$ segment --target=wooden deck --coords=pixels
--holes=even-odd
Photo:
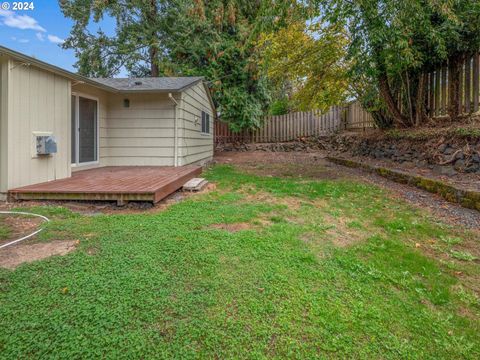
[[[116,201],[120,204],[130,201],[146,201],[155,203],[181,188],[187,181],[201,174],[202,169],[198,166],[168,167],[140,166],[130,167],[105,167],[74,172],[71,178],[62,179],[9,190],[9,197],[13,200],[87,200]]]

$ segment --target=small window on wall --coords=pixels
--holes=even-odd
[[[202,112],[202,121],[201,123],[202,129],[201,128],[202,133],[210,134],[210,115],[207,113],[203,111]]]

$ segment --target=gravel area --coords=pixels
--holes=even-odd
[[[350,178],[377,185],[386,190],[393,196],[398,197],[415,206],[426,210],[438,220],[454,226],[461,226],[471,229],[480,229],[480,212],[465,208],[457,204],[451,203],[436,195],[407,185],[400,184],[360,169],[354,169],[334,164],[325,159],[328,153],[321,151],[304,153],[294,152],[277,153],[267,152],[239,152],[217,153],[214,160],[218,163],[233,164],[247,171],[266,176],[299,176],[311,178],[328,179]]]

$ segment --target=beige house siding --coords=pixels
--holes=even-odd
[[[7,105],[8,109],[7,150],[7,189],[69,177],[71,175],[70,168],[70,106],[71,84],[69,80],[63,77],[44,70],[15,61],[11,60],[7,62]],[[53,134],[56,138],[58,145],[58,153],[51,156],[37,157],[35,149],[35,133]],[[2,81],[6,71],[3,64],[3,70]]]
[[[179,165],[184,165],[192,163],[205,163],[211,160],[213,156],[213,140],[214,116],[208,95],[203,83],[200,82],[189,88],[182,93],[182,98],[179,119]],[[203,134],[201,131],[201,116],[203,110],[210,115],[210,134]]]
[[[177,145],[178,165],[184,165],[194,163],[204,163],[213,157],[213,111],[204,85],[200,82],[180,93],[173,93],[178,105],[177,107],[167,93],[143,93],[121,94],[109,92],[83,82],[75,81],[51,71],[15,60],[8,56],[0,57],[0,200],[4,200],[6,192],[10,189],[48,181],[70,177],[72,172],[98,166],[175,166],[175,145]],[[71,165],[71,93],[97,99],[99,106],[99,163],[76,167]],[[51,135],[56,136],[58,151],[51,156],[36,156],[35,135]],[[210,114],[210,134],[201,134],[201,118],[202,110]],[[175,115],[177,119],[177,144],[175,144]],[[130,107],[124,107],[124,99],[129,99]]]
[[[108,113],[101,139],[101,147],[102,155],[110,166],[132,166],[136,165],[163,166],[174,166],[174,103],[168,98],[168,94],[159,93],[151,94],[145,93],[143,94],[110,94],[108,98]],[[128,108],[123,106],[125,98],[129,100],[130,104]]]
[[[112,94],[88,85],[75,85],[72,91],[99,99],[100,143],[99,156],[100,160],[98,166],[173,166],[175,150],[174,104],[166,93],[118,94]],[[209,161],[213,155],[213,134],[207,135],[201,133],[201,110],[209,112],[211,119],[211,131],[213,131],[213,116],[211,107],[203,84],[200,83],[180,94],[173,94],[179,104],[177,108],[178,143],[178,165],[185,165],[191,163]],[[130,107],[124,107],[124,99],[129,99]],[[86,167],[79,167],[72,170],[82,170]],[[197,116],[197,124],[194,123]]]
[[[8,124],[7,120],[8,116],[8,109],[7,105],[8,97],[8,65],[9,63],[7,57],[0,57],[0,201],[5,200],[6,196],[5,194],[8,189],[8,175],[7,171],[8,157]]]

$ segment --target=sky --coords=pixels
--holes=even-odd
[[[71,28],[74,23],[69,19],[64,17],[60,9],[58,0],[27,0],[27,2],[33,4],[33,9],[21,10],[13,10],[13,0],[0,0],[0,45],[15,50],[24,54],[71,71],[75,71],[73,66],[76,61],[73,50],[64,50],[60,46],[64,39],[68,37]],[[116,25],[112,19],[108,18],[102,21],[100,25],[94,23],[90,27],[91,31],[101,26],[102,30],[109,34],[113,33]]]

